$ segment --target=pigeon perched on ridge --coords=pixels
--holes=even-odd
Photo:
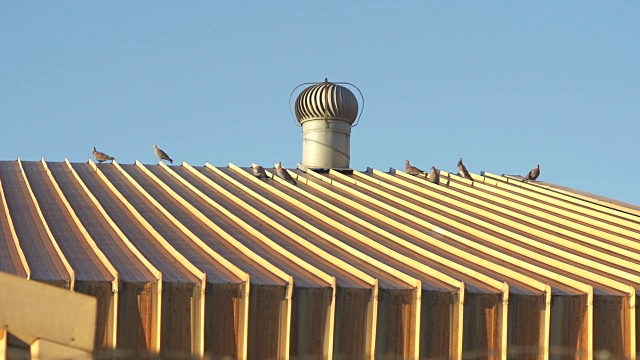
[[[469,179],[473,182],[473,178],[472,177],[468,171],[466,167],[463,163],[463,159],[461,158],[460,157],[458,164],[457,163],[458,172],[461,177]]]
[[[102,152],[96,150],[96,147],[93,147],[93,153],[92,151],[93,156],[97,161],[101,163],[108,160],[114,161],[114,158]]]
[[[431,172],[427,179],[431,182],[437,185],[438,183],[439,185],[440,177],[439,173],[437,170],[433,165],[431,168]]]
[[[164,151],[160,149],[155,145],[153,145],[154,152],[157,157],[161,160],[166,160],[172,163],[173,161]]]
[[[261,178],[268,178],[268,177],[263,167],[259,165],[255,164],[252,164],[252,167],[253,173],[256,177]]]
[[[425,172],[414,166],[410,165],[409,160],[405,160],[405,171],[407,174],[416,176],[425,173]]]
[[[275,169],[278,176],[282,178],[282,179],[295,185],[297,183],[296,182],[288,172],[286,169],[281,166],[281,162],[279,162],[275,164]]]
[[[540,173],[540,166],[541,165],[537,164],[537,167],[529,171],[529,172],[525,178],[524,181],[534,181],[539,177]]]

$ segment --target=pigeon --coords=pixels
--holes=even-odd
[[[431,173],[427,179],[431,182],[437,185],[438,183],[439,185],[440,178],[439,173],[435,167],[433,165],[431,168]]]
[[[538,164],[537,163],[537,167],[529,171],[529,172],[527,175],[524,179],[525,183],[527,181],[534,181],[539,177],[540,173],[540,165]]]
[[[97,161],[101,163],[108,160],[114,161],[114,158],[104,153],[100,152],[96,150],[96,147],[93,147],[93,156]]]
[[[425,172],[411,165],[410,166],[409,160],[405,160],[405,171],[407,174],[416,176],[421,174],[425,173]]]
[[[155,145],[153,145],[154,152],[157,157],[161,160],[168,160],[171,164],[173,161],[164,151],[160,149]]]
[[[463,159],[461,158],[460,157],[458,164],[457,163],[458,172],[461,177],[469,179],[473,182],[473,178],[472,177],[468,171],[466,167],[463,163]]]
[[[275,166],[276,172],[282,179],[295,185],[297,183],[296,182],[288,172],[288,171],[281,166],[281,162],[278,162]]]
[[[252,167],[253,173],[256,177],[261,178],[268,178],[268,177],[263,167],[259,165],[255,164],[252,164]]]

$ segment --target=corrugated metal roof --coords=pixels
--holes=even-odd
[[[268,168],[269,180],[255,179],[250,168],[213,166],[120,164],[29,162],[0,162],[0,270],[96,296],[99,302],[97,349],[128,348],[243,358],[349,358],[357,357],[452,358],[476,354],[497,358],[517,357],[522,351],[531,351],[533,358],[547,359],[556,346],[571,350],[574,358],[590,358],[597,350],[635,359],[638,343],[636,293],[640,286],[640,212],[636,207],[559,186],[486,173],[467,180],[441,170],[440,186],[397,170],[337,171],[289,170],[297,179],[297,186],[282,181]]]

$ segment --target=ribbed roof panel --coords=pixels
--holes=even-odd
[[[162,272],[163,276],[167,281],[186,282],[196,281],[196,277],[177,261],[171,253],[156,241],[155,237],[116,196],[108,187],[106,183],[101,180],[95,171],[90,168],[88,164],[73,164],[74,168],[84,182],[103,207],[108,215],[140,252],[157,268]]]
[[[63,253],[76,273],[77,280],[105,281],[113,281],[113,276],[99,258],[74,222],[72,214],[67,210],[49,178],[44,167],[41,162],[22,162],[24,170],[45,219],[54,238],[58,240],[59,245]]]
[[[49,169],[65,197],[90,236],[116,269],[122,280],[129,282],[147,282],[155,280],[155,277],[136,255],[129,249],[122,238],[110,225],[107,220],[92,202],[66,163],[48,163]]]
[[[53,242],[38,214],[35,203],[30,193],[22,171],[18,162],[0,162],[0,177],[9,210],[18,239],[32,273],[32,278],[47,282],[58,282],[65,283],[71,279],[71,275],[65,267],[64,261],[56,250]]]
[[[456,358],[479,351],[490,351],[502,358],[514,357],[518,349],[539,349],[538,359],[546,359],[551,346],[561,345],[579,353],[605,350],[616,356],[635,357],[638,342],[636,292],[640,287],[640,216],[637,207],[555,185],[487,173],[473,176],[474,182],[442,170],[439,185],[400,171],[313,171],[289,170],[297,181],[295,185],[282,181],[267,167],[268,179],[254,178],[251,169],[234,166],[182,166],[0,161],[0,181],[4,201],[0,207],[0,270],[101,297],[99,345],[107,348],[114,343],[165,351],[209,352],[218,357],[326,357],[330,354],[347,354],[353,357]],[[301,94],[304,106],[297,104],[296,113],[301,117],[320,116],[323,92],[320,86]],[[332,87],[329,104],[345,102]],[[351,117],[353,108],[346,114],[334,109],[327,115]],[[85,280],[100,282],[91,290]],[[74,289],[74,280],[85,281]]]

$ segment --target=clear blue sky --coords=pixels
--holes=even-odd
[[[542,170],[541,179],[640,205],[639,130],[640,108],[640,1],[464,1],[257,1],[253,2],[173,1],[51,1],[35,2],[4,0],[0,4],[0,159],[49,160],[87,161],[94,146],[124,162],[156,163],[151,146],[156,143],[176,160],[199,166],[207,161],[215,165],[260,163],[269,166],[280,160],[289,168],[301,161],[302,136],[289,111],[288,96],[302,82],[330,80],[355,83],[365,95],[365,109],[360,124],[352,130],[352,168],[403,168],[405,159],[422,168],[436,167],[455,172],[456,161],[462,156],[471,172],[525,173],[539,162]]]

